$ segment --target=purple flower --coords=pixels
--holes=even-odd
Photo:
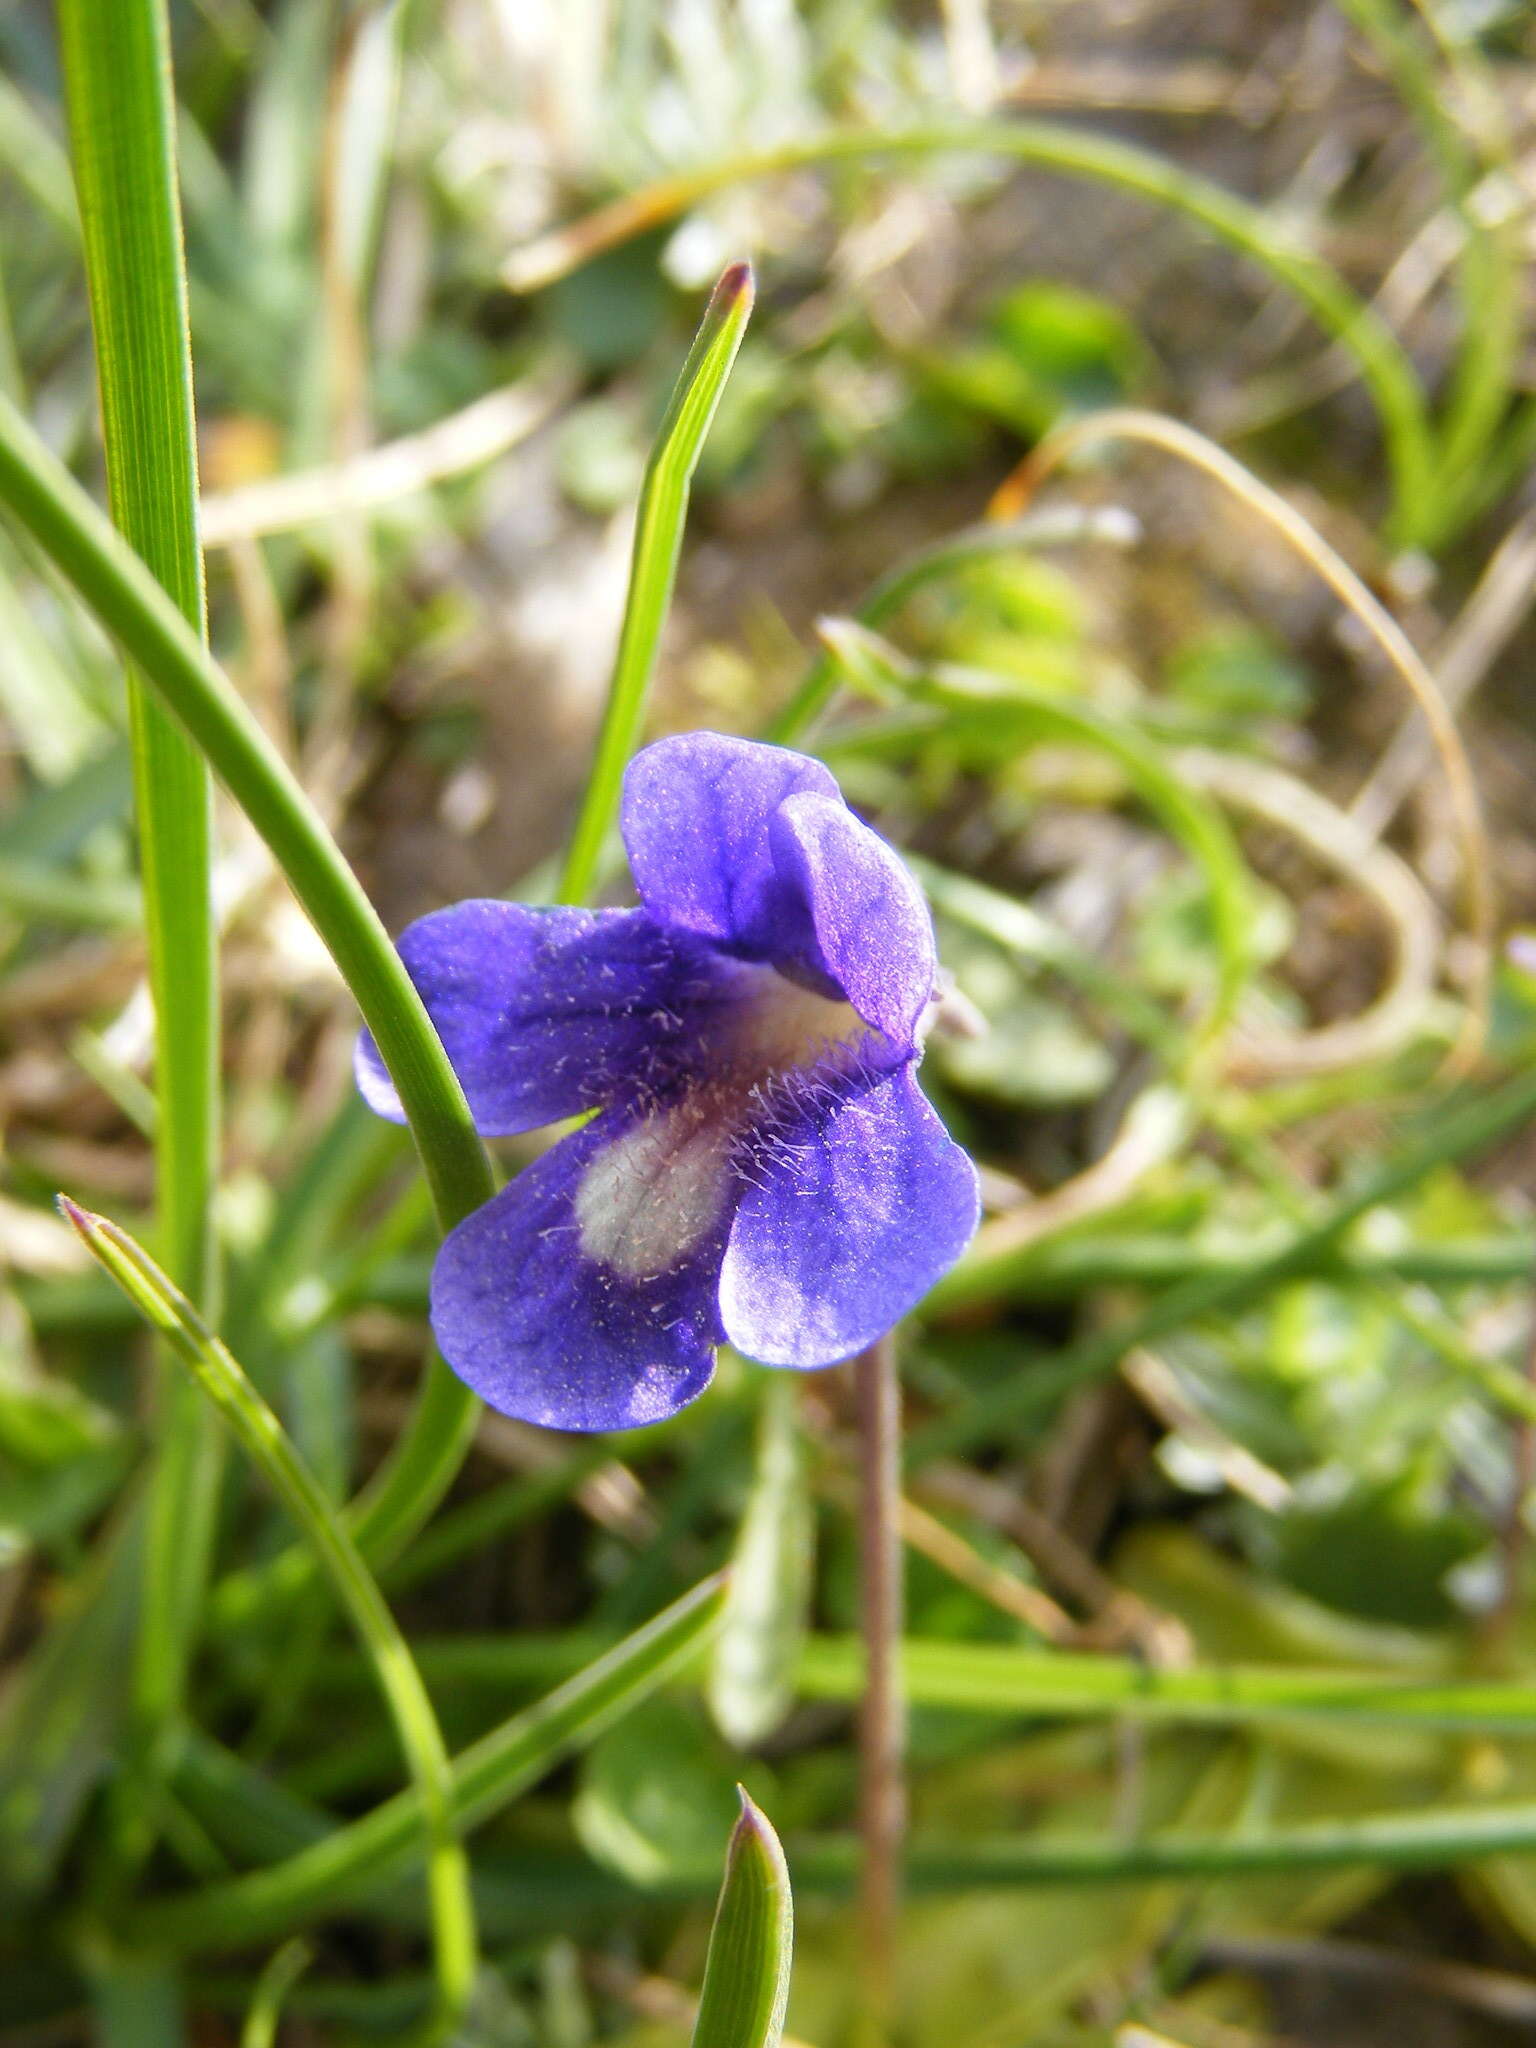
[[[921,1094],[914,1074],[936,973],[932,924],[918,888],[891,848],[847,809],[831,775],[819,762],[786,750],[703,732],[654,743],[631,762],[621,824],[642,908],[588,912],[473,899],[422,918],[398,942],[485,1136],[501,1136],[596,1111],[445,1239],[431,1278],[432,1327],[448,1364],[496,1410],[548,1427],[600,1431],[657,1422],[695,1398],[708,1383],[719,1341],[767,1365],[815,1369],[852,1356],[894,1324],[960,1255],[977,1224],[977,1175]],[[400,1121],[399,1099],[368,1036],[357,1056],[362,1093],[377,1112]]]

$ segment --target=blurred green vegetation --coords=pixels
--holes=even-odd
[[[649,725],[768,732],[814,749],[923,873],[957,994],[924,1078],[984,1170],[988,1216],[974,1250],[905,1331],[913,1851],[898,1987],[902,2048],[1513,2042],[1536,2017],[1536,1604],[1529,1543],[1536,977],[1501,959],[1476,1056],[1478,962],[1443,771],[1358,623],[1253,515],[1163,453],[1099,453],[1003,527],[984,514],[1011,468],[1067,419],[1130,404],[1196,423],[1285,496],[1383,598],[1465,716],[1505,934],[1536,919],[1529,701],[1536,398],[1528,301],[1536,44],[1526,8],[1441,0],[1219,6],[750,0],[178,2],[171,15],[213,648],[345,847],[389,925],[470,892],[553,896],[622,616],[630,509],[707,284],[750,253],[760,299],[702,459]],[[403,2035],[430,1998],[424,1911],[391,1725],[339,1611],[293,1563],[283,1511],[235,1459],[216,1500],[215,1573],[185,1692],[150,1761],[145,1854],[120,1855],[155,1415],[139,1325],[51,1209],[59,1186],[153,1244],[156,1110],[122,665],[40,550],[0,519],[0,2043],[233,2041],[252,2010],[295,2046]],[[856,1586],[850,1396],[839,1372],[795,1381],[728,1358],[700,1406],[658,1430],[586,1444],[485,1417],[450,1498],[379,1574],[454,1752],[485,1955],[463,2041],[541,2048],[686,2039],[739,1780],[785,1837],[800,1915],[790,2034],[822,2048],[851,2040]],[[402,1438],[422,1371],[433,1215],[407,1144],[352,1097],[353,1004],[249,829],[224,801],[215,836],[224,1005],[220,1330],[338,1507]],[[99,492],[96,373],[52,11],[22,0],[0,15],[0,388]],[[297,1864],[315,1889],[268,1911],[258,1874]],[[627,196],[602,232],[561,232]],[[731,1591],[692,1591],[734,1557]]]

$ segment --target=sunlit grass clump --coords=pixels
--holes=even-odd
[[[356,2041],[1094,2048],[1293,2039],[1313,1981],[1406,2042],[1425,2010],[1536,2013],[1536,1669],[1528,1527],[1536,1441],[1528,1145],[1536,1091],[1527,717],[1518,695],[1536,550],[1519,495],[1536,443],[1524,270],[1532,45],[1519,11],[1358,0],[1178,56],[1124,11],[897,13],[724,5],[333,10],[65,0],[0,22],[0,1721],[0,2044]]]

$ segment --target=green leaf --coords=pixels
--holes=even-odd
[[[949,398],[1003,422],[1027,438],[1038,438],[1065,414],[1114,403],[1142,379],[1146,356],[1134,328],[1121,311],[1104,298],[1049,280],[1034,280],[1003,295],[986,318],[987,338],[953,353],[923,358],[921,369]]]
[[[112,1413],[96,1404],[76,1384],[40,1370],[20,1328],[13,1326],[0,1297],[0,1544],[57,1543],[98,1512],[121,1480],[134,1452],[128,1434]]]
[[[1154,1670],[1132,1659],[1039,1651],[1007,1645],[910,1638],[903,1645],[904,1681],[912,1705],[979,1714],[1071,1719],[1123,1716],[1136,1721],[1223,1725],[1325,1723],[1374,1729],[1455,1730],[1528,1735],[1536,1731],[1536,1688],[1529,1684],[1348,1666],[1206,1663],[1187,1669]],[[815,1636],[803,1652],[799,1686],[804,1697],[854,1702],[863,1691],[859,1647],[852,1637]]]
[[[1176,649],[1166,664],[1166,682],[1174,698],[1218,732],[1263,720],[1282,719],[1302,720],[1307,714],[1313,694],[1309,673],[1263,631],[1251,625],[1226,623],[1203,627]]]
[[[693,2048],[776,2048],[782,2037],[792,1961],[793,1912],[789,1873],[781,1845],[769,1821],[742,1790],[742,1810],[730,1843],[711,1936],[699,2009],[692,2039]]]
[[[68,159],[53,128],[10,77],[0,72],[0,163],[20,183],[52,225],[73,240],[79,225]]]
[[[722,1828],[729,1826],[735,1810],[733,1762],[720,1740],[701,1724],[696,1707],[664,1698],[647,1702],[605,1734],[584,1761],[572,1816],[577,1836],[593,1857],[639,1886],[660,1886],[679,1872],[695,1871],[712,1861]]]
[[[126,817],[131,793],[130,764],[126,747],[115,746],[95,756],[60,784],[34,791],[27,800],[11,804],[0,824],[0,856],[41,865],[61,862],[76,854],[104,824],[115,824]]]
[[[1410,1467],[1385,1477],[1356,1479],[1341,1499],[1298,1503],[1280,1518],[1276,1562],[1280,1576],[1312,1598],[1351,1615],[1414,1628],[1447,1624],[1457,1613],[1446,1584],[1448,1575],[1487,1546],[1487,1529],[1477,1517],[1437,1500],[1423,1473]]]
[[[675,579],[693,472],[752,309],[755,288],[750,266],[740,262],[727,269],[716,286],[663,418],[646,468],[639,501],[628,594],[610,690],[593,765],[561,879],[560,901],[584,902],[594,886],[606,836],[617,813],[623,773],[638,740],[648,688]]]
[[[797,1387],[789,1374],[761,1374],[762,1404],[756,1471],[732,1561],[724,1618],[711,1663],[707,1698],[716,1723],[732,1744],[747,1748],[774,1731],[793,1703],[795,1670],[808,1622],[815,1524],[796,1409]]]

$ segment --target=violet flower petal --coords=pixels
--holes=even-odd
[[[641,1100],[667,1086],[696,1055],[720,992],[707,947],[661,928],[642,911],[545,910],[494,899],[472,899],[420,918],[396,942],[462,1084],[477,1128],[487,1137],[520,1133],[591,1109]],[[369,1034],[362,1034],[355,1059],[359,1087],[372,1109],[396,1122],[404,1121],[396,1092]]]
[[[894,1326],[960,1256],[976,1227],[979,1203],[976,1170],[963,1150],[950,1139],[907,1066],[862,1092],[825,1082],[758,1136],[724,1256],[720,1282],[720,1314],[727,1339],[746,1356],[771,1365],[816,1369],[853,1355]]]
[[[844,806],[812,793],[791,796],[772,818],[769,835],[778,870],[794,899],[804,904],[809,929],[802,944],[813,965],[839,989],[862,1018],[882,1032],[900,1054],[913,1051],[916,1028],[934,988],[936,957],[931,916],[916,882],[892,847]]]
[[[676,1206],[644,1171],[631,1171],[615,1152],[651,1126],[620,1116],[604,1116],[560,1142],[448,1235],[435,1261],[431,1287],[431,1322],[442,1353],[457,1375],[500,1413],[540,1426],[573,1431],[624,1429],[661,1421],[697,1397],[710,1381],[719,1331],[717,1276],[733,1190],[722,1184],[717,1214],[664,1270],[635,1277],[588,1253],[592,1224],[583,1222],[584,1196],[596,1185],[633,1203],[628,1217],[638,1231],[677,1228]],[[614,1250],[619,1237],[611,1208],[599,1226],[604,1248]]]
[[[809,792],[841,807],[842,800],[834,778],[822,764],[790,750],[709,732],[697,732],[656,741],[632,758],[624,779],[621,830],[641,902],[659,922],[694,933],[746,958],[771,959],[783,947],[783,885],[769,842],[769,822],[785,799]],[[803,915],[790,906],[792,951],[803,938]]]

